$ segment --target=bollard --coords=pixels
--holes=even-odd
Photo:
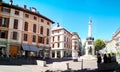
[[[82,58],[81,64],[81,68],[83,71],[83,60]]]
[[[69,68],[69,63],[66,63],[67,67],[67,71]]]

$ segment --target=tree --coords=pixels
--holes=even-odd
[[[85,41],[83,46],[85,47],[86,46],[86,42]]]
[[[106,46],[104,41],[100,39],[96,39],[94,43],[95,49],[97,51],[98,51],[102,49]]]

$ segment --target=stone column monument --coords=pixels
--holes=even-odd
[[[95,51],[94,53],[95,50],[94,45],[94,37],[92,37],[92,18],[90,18],[88,24],[88,38],[87,36],[86,40],[85,53],[85,55],[94,55]]]

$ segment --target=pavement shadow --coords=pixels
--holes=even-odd
[[[99,72],[98,69],[88,70],[90,69],[83,69],[81,70],[70,70],[62,71],[58,70],[56,71],[52,71],[48,70],[44,72]]]
[[[67,58],[63,57],[65,58],[61,58],[51,59],[44,59],[44,62],[45,60],[47,64],[50,64],[54,62],[61,62],[73,60],[71,58]]]
[[[36,60],[38,59],[31,57],[33,58],[29,57],[31,58],[27,58],[21,57],[23,58],[0,58],[0,65],[37,65],[37,64]]]
[[[54,62],[60,62],[72,60],[73,59],[67,58],[62,58],[54,59],[46,58],[46,59],[35,57],[23,57],[11,58],[12,57],[8,58],[4,57],[0,57],[0,65],[37,65],[37,64],[36,60],[41,60],[46,61],[47,64],[50,64]]]

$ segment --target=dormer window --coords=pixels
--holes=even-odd
[[[38,17],[34,16],[34,20],[37,20],[37,18]]]
[[[41,18],[41,22],[44,22],[43,18],[42,20]]]
[[[50,25],[49,21],[48,23],[47,21],[47,25]]]
[[[29,14],[25,14],[25,17],[28,18],[29,18]]]
[[[19,15],[19,11],[15,11],[15,15]]]
[[[0,9],[5,13],[9,13],[10,11],[10,9],[6,8],[2,8],[4,9]]]

